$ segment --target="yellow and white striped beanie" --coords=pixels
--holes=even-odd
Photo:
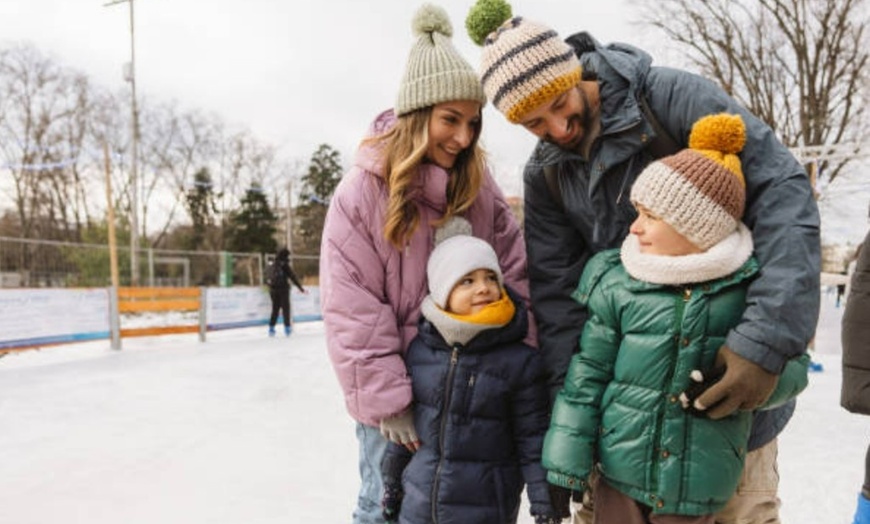
[[[486,96],[512,123],[520,123],[528,112],[550,99],[577,85],[581,78],[581,66],[572,48],[560,38],[553,29],[522,17],[511,17],[510,5],[501,0],[480,0],[471,9],[466,20],[466,27],[473,41],[483,46],[479,71]]]
[[[738,153],[743,149],[746,139],[745,124],[739,115],[722,113],[703,117],[693,125],[689,139],[689,147],[671,156],[662,158],[648,165],[634,183],[631,192],[631,201],[648,209],[701,249],[706,250],[721,241],[736,230],[745,208],[745,182]]]

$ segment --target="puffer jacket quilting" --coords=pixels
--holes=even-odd
[[[851,285],[843,314],[841,335],[842,345],[843,382],[841,388],[841,406],[852,412],[870,415],[870,233],[864,240],[852,277]]]
[[[580,352],[573,357],[563,389],[557,397],[543,452],[543,463],[551,483],[578,489],[598,460],[602,474],[613,487],[652,507],[654,512],[696,515],[715,513],[727,503],[737,486],[747,451],[752,414],[741,411],[718,421],[687,414],[677,399],[688,386],[690,371],[710,369],[729,330],[739,321],[745,305],[746,288],[759,271],[756,261],[750,258],[737,273],[712,281],[683,286],[669,286],[647,283],[631,278],[620,263],[619,250],[602,251],[589,262],[574,296],[594,313],[584,329]],[[807,386],[807,356],[788,363],[770,401],[771,405],[791,399]]]
[[[423,447],[414,454],[403,473],[404,496],[400,518],[401,524],[446,523],[507,523],[516,522],[522,489],[526,485],[533,515],[551,512],[544,471],[540,463],[542,441],[549,422],[549,409],[540,352],[522,342],[527,327],[527,316],[521,303],[512,321],[506,327],[481,332],[465,346],[450,347],[427,319],[421,319],[419,335],[412,343],[407,355],[407,364],[413,379],[415,423]],[[402,448],[392,444],[387,453],[403,453]],[[511,294],[515,303],[519,296]]]
[[[407,346],[416,333],[421,303],[427,293],[426,264],[434,245],[434,227],[428,225],[443,216],[446,206],[446,190],[449,173],[431,163],[421,166],[412,197],[417,202],[421,224],[401,251],[394,248],[383,236],[387,196],[385,183],[380,174],[380,157],[372,146],[362,145],[357,153],[353,166],[344,176],[331,200],[324,227],[320,263],[321,306],[326,326],[327,349],[345,398],[346,407],[353,419],[376,427],[383,418],[401,413],[411,403],[411,390],[403,360]],[[525,301],[529,299],[523,236],[515,218],[496,183],[488,173],[475,202],[463,216],[471,223],[474,235],[491,243],[496,251],[506,282],[516,290]],[[382,133],[396,122],[392,111],[386,111],[376,118],[371,135]]]

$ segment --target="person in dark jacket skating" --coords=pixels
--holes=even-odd
[[[870,234],[869,232],[860,247],[849,290],[841,326],[842,356],[842,370],[841,405],[850,412],[870,416]],[[870,446],[865,457],[865,477],[862,489],[858,496],[858,502],[853,524],[870,524]]]
[[[747,142],[740,156],[746,181],[746,207],[742,219],[752,233],[756,258],[762,269],[748,287],[746,308],[740,322],[730,330],[720,351],[729,363],[718,386],[707,391],[704,403],[717,406],[709,414],[718,419],[739,410],[753,410],[765,402],[788,361],[804,352],[816,328],[820,299],[820,257],[819,214],[807,173],[769,127],[709,80],[685,71],[652,66],[649,54],[628,44],[602,45],[584,32],[562,41],[553,29],[523,17],[511,17],[509,6],[500,16],[489,10],[496,0],[475,4],[465,23],[472,38],[483,46],[479,70],[487,97],[509,121],[521,125],[540,139],[524,170],[524,215],[532,305],[538,325],[538,341],[546,362],[552,396],[560,389],[588,314],[584,306],[570,297],[588,260],[598,252],[620,246],[637,214],[628,198],[636,177],[651,161],[685,148],[691,126],[702,116],[722,112],[741,115],[747,128]],[[745,478],[733,500],[716,518],[723,523],[779,523],[777,438],[794,412],[794,401],[776,409],[754,413]]]
[[[465,224],[464,234],[453,234],[437,244],[427,264],[430,294],[423,301],[418,334],[410,345],[405,361],[412,383],[414,433],[406,435],[384,430],[384,436],[391,441],[381,467],[385,483],[384,516],[388,521],[409,524],[450,523],[509,524],[517,521],[521,495],[525,483],[535,523],[557,523],[561,520],[552,507],[539,454],[549,419],[547,389],[539,352],[523,342],[529,321],[522,299],[505,286],[496,253],[488,242],[470,235],[471,227],[458,217],[441,229],[455,232]]]
[[[292,331],[290,319],[290,280],[302,294],[307,294],[307,290],[301,284],[289,264],[290,253],[287,248],[281,248],[277,253],[276,257],[267,273],[272,308],[269,323],[269,336],[274,336],[278,315],[282,313],[285,333],[288,337]]]

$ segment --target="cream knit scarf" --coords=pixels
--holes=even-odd
[[[727,276],[739,269],[753,253],[753,243],[751,233],[743,223],[739,223],[736,231],[703,253],[680,256],[670,256],[642,254],[637,237],[630,234],[625,240],[621,249],[621,260],[629,275],[639,280],[657,284],[676,285],[704,282]]]

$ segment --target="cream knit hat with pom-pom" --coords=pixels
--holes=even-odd
[[[412,29],[417,39],[410,52],[408,60],[395,105],[395,114],[399,116],[443,102],[458,100],[471,100],[485,104],[486,100],[479,78],[471,65],[460,55],[451,42],[453,31],[448,15],[443,8],[430,4],[424,4],[417,11],[412,22]]]

